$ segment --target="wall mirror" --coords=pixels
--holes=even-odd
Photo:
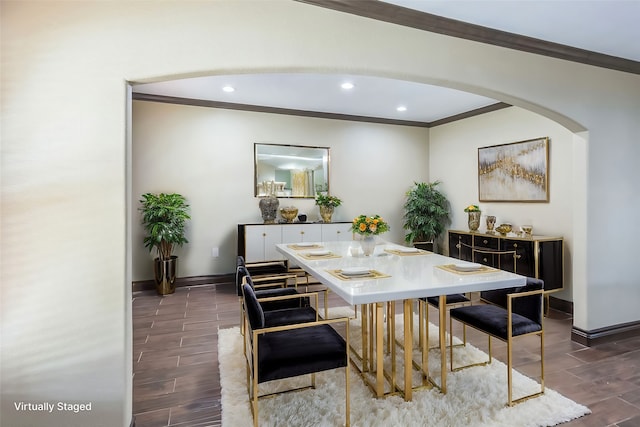
[[[254,159],[255,196],[259,197],[269,195],[272,191],[276,197],[307,198],[314,198],[318,192],[329,192],[329,173],[330,151],[329,147],[318,147],[254,143]]]

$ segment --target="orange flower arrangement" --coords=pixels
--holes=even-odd
[[[378,215],[373,216],[369,217],[365,215],[361,215],[353,219],[352,227],[352,231],[362,235],[377,235],[385,232],[389,230],[389,225],[385,222],[383,218]]]

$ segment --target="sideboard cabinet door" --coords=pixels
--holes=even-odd
[[[353,234],[351,230],[351,223],[322,223],[321,226],[321,241],[347,241],[353,239]]]
[[[509,271],[522,275],[530,277],[535,277],[535,267],[534,250],[535,242],[530,240],[522,240],[504,239],[503,244],[502,251],[515,252],[515,263],[512,254],[504,255],[505,259],[503,263],[503,269]]]
[[[544,280],[545,284],[545,290],[551,290],[562,289],[564,285],[563,278],[563,240],[550,240],[548,241],[542,241],[538,242],[538,264],[537,268],[540,279]]]
[[[302,224],[295,223],[291,224],[282,224],[282,243],[316,242],[321,241],[321,228],[320,224]]]
[[[449,231],[449,256],[463,260],[472,261],[472,256],[473,236],[469,234],[458,233]]]
[[[281,260],[285,258],[276,250],[275,245],[282,242],[282,227],[279,225],[246,225],[244,228],[245,252],[244,256],[247,263],[276,260]]]

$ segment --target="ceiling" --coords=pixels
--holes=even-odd
[[[279,74],[250,74],[204,77],[136,85],[133,90],[135,94],[142,94],[257,106],[427,123],[428,124],[476,109],[496,104],[496,100],[447,88],[391,79],[343,74]],[[640,15],[640,0],[548,0],[544,1],[516,0],[386,0],[383,8],[399,6],[451,19],[615,57],[640,62],[640,26],[636,23]],[[355,86],[351,89],[343,89],[340,85],[348,81]],[[223,86],[233,86],[234,92],[223,92]],[[300,0],[307,3],[323,3],[322,0]],[[404,106],[406,111],[397,111],[399,106]],[[631,63],[634,68],[640,64]]]

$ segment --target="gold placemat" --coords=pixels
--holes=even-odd
[[[287,247],[296,250],[304,250],[315,249],[319,249],[323,248],[323,246],[319,244],[307,245],[289,244],[291,245],[287,245]]]
[[[326,255],[313,255],[306,253],[302,253],[298,255],[309,260],[319,260],[324,259],[339,258],[342,256],[332,253],[330,253]]]
[[[499,271],[498,269],[491,267],[483,265],[479,270],[471,271],[461,271],[456,269],[454,264],[448,264],[444,265],[438,265],[437,267],[449,272],[457,274],[466,275],[481,274]]]
[[[350,276],[342,274],[340,269],[335,270],[326,270],[331,274],[341,280],[368,280],[386,278],[392,277],[389,275],[387,275],[376,270],[370,270],[370,274],[364,275]]]
[[[423,255],[432,254],[432,252],[424,250],[419,249],[416,251],[409,252],[393,249],[385,249],[385,252],[400,256],[410,256]]]

